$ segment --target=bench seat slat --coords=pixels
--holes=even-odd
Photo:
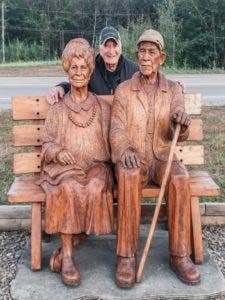
[[[46,115],[49,105],[46,100],[45,96],[38,95],[36,96],[16,96],[12,97],[13,101],[12,105],[13,109],[13,120],[38,120],[45,119]],[[195,115],[201,114],[201,94],[184,94],[186,111],[190,114]],[[108,96],[102,95],[101,97],[105,99],[110,105],[113,100],[113,96]]]
[[[41,187],[37,186],[35,183],[36,179],[33,177],[24,177],[16,177],[8,193],[8,198],[9,202],[15,203],[38,202],[45,202],[45,194]],[[203,171],[190,171],[190,180],[191,196],[219,196],[220,192],[219,186],[214,182],[207,172]],[[142,191],[142,196],[145,198],[150,197],[148,198],[154,197],[152,198],[158,197],[159,193],[159,188],[155,186],[151,186],[150,188],[144,188]],[[114,195],[116,198],[117,192],[115,188]]]

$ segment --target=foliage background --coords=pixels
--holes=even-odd
[[[122,37],[124,54],[130,58],[134,58],[134,46],[138,36],[143,29],[152,28],[160,30],[164,36],[168,57],[167,64],[174,67],[205,68],[224,68],[225,64],[225,0],[141,0],[47,0],[2,0],[5,4],[5,27],[6,61],[46,60],[58,58],[67,41],[74,37],[81,36],[86,38],[96,49],[98,45],[98,36],[101,29],[106,25],[112,25],[119,29]],[[0,47],[0,56],[2,50]]]

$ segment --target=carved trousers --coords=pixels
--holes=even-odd
[[[118,181],[118,200],[117,255],[124,257],[130,257],[135,255],[138,249],[139,231],[141,211],[141,188],[147,185],[149,182],[161,185],[164,174],[165,173],[166,163],[154,160],[150,168],[145,165],[141,165],[141,168],[135,169],[125,169],[119,163],[116,168],[116,172]],[[170,254],[174,256],[178,256],[182,257],[190,255],[190,190],[188,173],[184,166],[175,161],[172,164],[165,195],[167,205],[168,215],[169,245]]]

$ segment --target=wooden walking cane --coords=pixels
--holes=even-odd
[[[147,239],[142,256],[140,262],[137,274],[136,275],[136,281],[138,284],[141,280],[142,274],[146,259],[148,255],[149,250],[153,236],[158,217],[163,197],[164,197],[165,190],[173,159],[173,156],[177,141],[179,136],[181,125],[177,124],[174,136],[172,142],[171,146],[168,160],[165,172],[160,190],[160,192],[158,198],[157,203],[152,221],[151,225],[150,226],[149,233]]]

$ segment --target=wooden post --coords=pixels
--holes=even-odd
[[[2,63],[5,63],[5,25],[4,10],[4,3],[2,0]]]
[[[191,197],[191,235],[192,253],[193,259],[195,264],[202,264],[203,262],[203,247],[202,234],[201,221],[201,217],[199,203],[199,197]]]
[[[36,270],[40,270],[41,268],[42,247],[42,231],[41,212],[41,202],[37,202],[39,203],[32,203],[32,215],[31,234],[31,269],[35,271]]]

